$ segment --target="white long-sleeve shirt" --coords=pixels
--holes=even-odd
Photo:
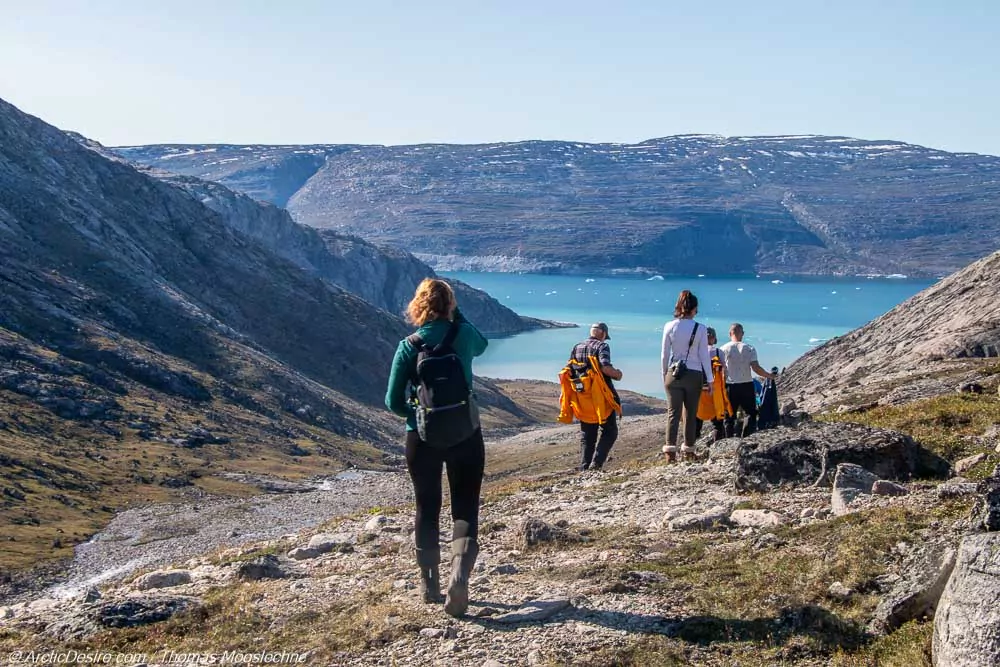
[[[664,326],[662,343],[661,362],[661,376],[665,379],[669,371],[669,367],[677,360],[685,360],[689,369],[696,370],[700,369],[704,372],[706,381],[711,384],[714,379],[709,352],[707,338],[707,328],[699,323],[693,344],[689,347],[692,331],[696,323],[693,319],[674,319]]]

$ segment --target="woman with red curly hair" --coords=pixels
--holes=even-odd
[[[451,576],[445,601],[445,611],[454,617],[464,614],[468,605],[468,580],[478,553],[478,524],[480,495],[485,463],[485,448],[473,396],[469,398],[475,430],[472,436],[448,448],[439,447],[440,443],[422,441],[418,430],[415,406],[408,398],[408,389],[416,385],[418,349],[410,337],[400,341],[393,361],[385,402],[387,407],[396,414],[406,418],[405,456],[415,495],[415,537],[416,557],[421,577],[421,591],[424,601],[430,603],[441,602],[439,566],[440,562],[439,518],[442,504],[442,467],[447,469],[453,518]],[[452,288],[443,280],[427,278],[420,283],[407,309],[408,320],[416,326],[420,344],[431,349],[452,335],[451,347],[459,359],[469,388],[473,387],[472,360],[487,348],[487,340],[459,311]]]

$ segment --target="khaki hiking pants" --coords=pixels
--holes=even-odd
[[[682,415],[684,424],[683,452],[693,452],[697,437],[696,430],[697,412],[705,377],[701,370],[693,370],[689,368],[681,378],[677,379],[668,374],[664,384],[667,396],[666,453],[675,454],[678,450],[678,439]]]

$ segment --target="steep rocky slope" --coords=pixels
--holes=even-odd
[[[918,397],[954,391],[959,382],[974,384],[984,360],[1000,356],[1000,257],[998,252],[976,262],[921,292],[869,324],[817,347],[792,364],[782,376],[781,390],[805,409],[829,408],[839,404],[860,405],[876,401],[899,403]]]
[[[306,270],[396,315],[401,314],[412,297],[416,285],[426,277],[436,277],[434,270],[407,252],[385,245],[376,245],[358,237],[304,226],[293,221],[287,211],[256,200],[215,183],[190,177],[172,176],[160,169],[151,174],[187,191],[209,208],[219,213],[229,226],[257,240],[278,254]],[[521,317],[485,293],[457,280],[451,280],[465,313],[486,335],[509,335],[545,325],[537,320]]]
[[[643,268],[656,273],[725,273],[882,274],[939,275],[953,271],[1000,247],[1000,221],[994,213],[1000,197],[1000,158],[971,154],[954,154],[894,141],[870,141],[827,136],[734,137],[693,135],[656,139],[633,145],[535,141],[479,145],[359,146],[147,146],[116,149],[131,160],[184,174],[208,178],[287,207],[296,220],[317,227],[351,231],[378,242],[390,242],[420,254],[438,267],[547,271]],[[590,231],[591,244],[577,243],[581,230]],[[711,243],[711,254],[698,250]]]
[[[395,446],[401,426],[381,405],[388,369],[397,341],[410,330],[398,318],[269,250],[184,190],[141,173],[120,161],[109,160],[58,130],[0,100],[0,520],[6,527],[0,546],[0,566],[27,566],[66,554],[124,505],[185,495],[254,493],[261,479],[311,477],[351,465],[379,466],[391,461],[382,450]],[[497,388],[480,382],[489,418],[521,424],[531,421]]]

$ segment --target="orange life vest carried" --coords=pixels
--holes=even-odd
[[[573,419],[586,423],[603,423],[614,411],[621,415],[622,411],[604,377],[597,359],[593,356],[588,356],[588,362],[579,362],[571,359],[558,375],[561,388],[559,422],[572,423]]]
[[[704,421],[720,420],[733,415],[732,407],[726,390],[724,369],[717,350],[711,361],[713,373],[713,393],[709,394],[706,390],[702,392],[696,417]]]

